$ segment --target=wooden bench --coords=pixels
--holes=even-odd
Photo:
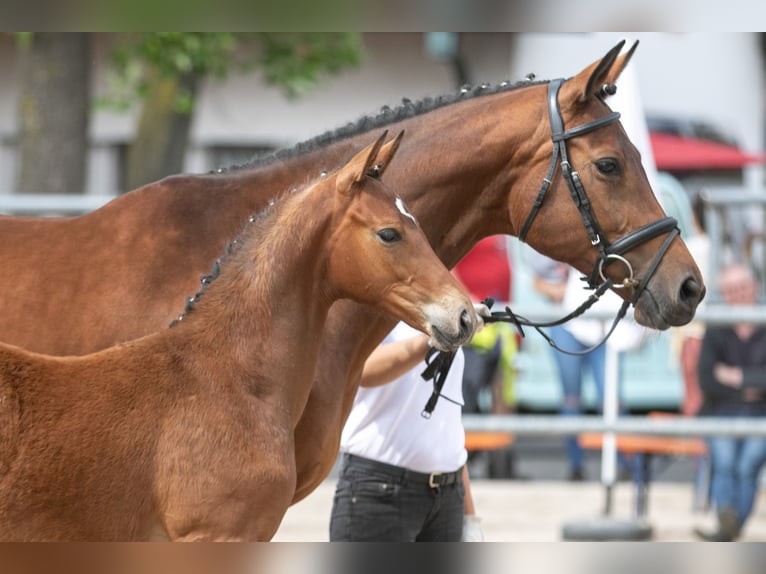
[[[653,435],[616,435],[616,447],[619,452],[633,456],[636,461],[633,467],[633,482],[635,486],[635,512],[637,517],[644,517],[647,512],[649,486],[652,478],[651,473],[651,462],[654,456],[684,456],[698,458],[706,458],[708,454],[708,447],[704,440],[696,438],[687,438],[665,437]],[[598,450],[603,449],[603,437],[601,433],[583,433],[578,436],[578,443],[583,449]],[[707,504],[707,476],[703,480],[704,468],[699,468],[695,483],[695,507],[699,506],[697,501],[703,498]],[[662,413],[649,413],[649,417],[679,416]]]
[[[469,452],[478,451],[483,451],[500,450],[505,449],[511,446],[515,440],[515,436],[509,432],[491,431],[471,431],[466,433],[465,442],[465,447]]]
[[[513,478],[516,474],[513,454],[510,448],[515,440],[514,435],[508,432],[494,431],[471,431],[466,433],[465,446],[470,458],[477,457],[486,468],[486,478],[500,478],[504,479]]]

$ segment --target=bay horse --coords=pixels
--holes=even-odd
[[[399,143],[401,135],[383,147],[383,135],[336,173],[285,196],[247,226],[220,263],[218,277],[208,282],[183,317],[169,329],[81,357],[58,357],[36,354],[5,344],[0,345],[0,540],[143,540],[163,531],[173,540],[269,540],[276,530],[295,493],[294,431],[312,385],[324,322],[333,301],[347,297],[392,315],[427,333],[438,348],[453,349],[469,341],[478,322],[468,295],[435,254],[403,202],[379,182]]]
[[[177,315],[179,298],[193,294],[217,255],[236,234],[247,214],[255,213],[283,189],[300,184],[303,174],[331,169],[364,145],[371,129],[407,130],[403,152],[386,176],[413,212],[441,260],[451,268],[482,238],[494,234],[521,236],[536,250],[570,264],[589,276],[599,271],[618,282],[629,279],[619,295],[634,300],[636,321],[657,330],[690,322],[705,291],[700,272],[681,239],[675,238],[648,182],[637,151],[605,101],[637,45],[623,52],[623,41],[566,81],[525,81],[475,89],[401,105],[238,168],[205,175],[176,175],[127,193],[94,212],[76,218],[44,219],[13,217],[0,219],[0,265],[9,275],[0,294],[0,338],[29,349],[59,355],[88,353],[162,329]],[[395,323],[389,316],[364,306],[343,300],[332,308],[323,335],[316,378],[304,412],[295,429],[297,484],[294,502],[306,496],[327,476],[337,457],[340,434],[355,395],[364,361]],[[621,254],[604,252],[617,243]]]

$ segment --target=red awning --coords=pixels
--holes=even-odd
[[[753,155],[745,152],[734,146],[707,140],[697,139],[675,135],[656,132],[650,132],[650,140],[657,169],[669,171],[679,171],[729,169],[740,169],[745,166],[758,163],[766,163],[766,153]]]

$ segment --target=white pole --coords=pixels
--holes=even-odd
[[[603,416],[605,424],[613,424],[617,420],[619,408],[619,352],[614,346],[607,343],[605,354],[605,368]],[[611,511],[611,489],[616,484],[617,472],[617,459],[616,436],[615,432],[608,432],[604,434],[602,449],[602,458],[601,477],[602,483],[607,489],[607,497],[605,515]]]

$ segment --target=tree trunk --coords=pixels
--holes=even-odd
[[[19,145],[19,166],[16,188],[18,193],[81,193],[85,192],[88,142],[88,131],[90,96],[90,39],[88,33],[33,33],[29,44],[20,48],[20,81],[19,114],[20,122]]]
[[[136,135],[128,153],[128,157],[125,192],[131,190],[166,176],[182,172],[184,167],[184,158],[189,138],[193,113],[193,107],[199,81],[198,76],[191,74],[170,78],[161,77],[156,71],[150,70],[147,74],[149,92],[144,101]],[[189,99],[191,108],[182,112],[177,110],[178,97],[182,94]]]

